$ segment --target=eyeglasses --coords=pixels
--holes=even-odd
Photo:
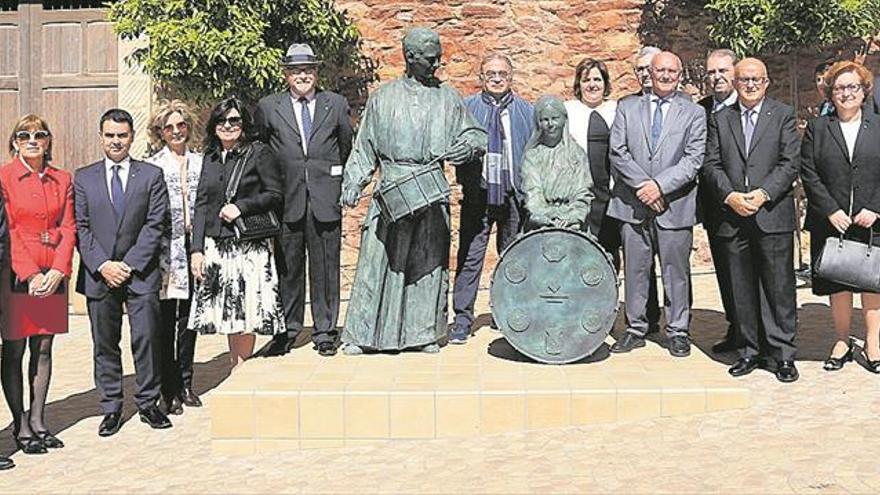
[[[240,127],[243,121],[241,116],[232,116],[231,117],[221,118],[217,120],[216,127],[222,127],[227,124],[233,128]]]
[[[847,85],[837,85],[833,86],[832,91],[835,94],[841,95],[850,93],[855,94],[861,91],[864,87],[860,84],[849,84]]]
[[[735,82],[742,85],[747,86],[753,85],[758,86],[763,84],[769,80],[765,77],[750,77],[746,78],[736,78]]]
[[[51,135],[48,131],[44,130],[40,130],[32,132],[23,130],[15,133],[15,139],[20,142],[28,142],[32,140],[44,140],[48,139]]]
[[[282,70],[287,74],[296,75],[303,74],[309,74],[316,73],[317,69],[312,66],[294,66],[290,67],[286,67]]]
[[[635,67],[635,72],[640,73],[645,72],[649,72],[650,70],[650,66],[648,65],[641,65]]]
[[[679,69],[663,68],[655,68],[657,69],[652,69],[652,72],[657,74],[664,75],[676,76],[677,75],[681,72]]]
[[[483,79],[501,79],[505,80],[510,79],[511,73],[507,71],[487,71],[482,73]]]
[[[170,133],[174,131],[175,129],[180,132],[186,131],[189,126],[185,121],[180,121],[176,125],[168,124],[162,128],[163,132]]]

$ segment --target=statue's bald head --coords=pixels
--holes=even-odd
[[[408,52],[416,51],[420,51],[426,47],[431,46],[440,47],[440,42],[439,35],[434,31],[424,27],[416,27],[409,30],[404,37],[402,43],[404,54],[406,56]]]

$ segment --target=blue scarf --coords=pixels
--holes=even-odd
[[[485,92],[481,93],[481,100],[490,107],[490,113],[487,121],[488,147],[485,157],[487,193],[487,206],[501,206],[505,204],[506,197],[512,188],[511,178],[513,174],[511,159],[505,155],[505,137],[501,114],[513,101],[513,93],[509,91],[497,100],[491,95]]]

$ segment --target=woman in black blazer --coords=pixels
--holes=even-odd
[[[285,331],[284,318],[278,295],[278,277],[271,249],[272,239],[245,241],[236,238],[233,223],[238,216],[277,211],[282,203],[282,181],[271,150],[262,143],[251,141],[256,131],[248,111],[238,99],[232,97],[219,102],[212,111],[207,123],[203,164],[196,199],[191,245],[191,267],[196,283],[189,323],[189,329],[205,334],[224,334],[228,336],[231,363],[235,368],[252,354],[255,342],[255,334],[272,335]],[[246,160],[237,190],[231,202],[226,203],[226,192],[233,168],[241,160]]]
[[[880,374],[880,294],[842,285],[823,279],[815,274],[815,264],[827,239],[845,232],[848,238],[867,242],[873,237],[874,244],[880,245],[880,222],[876,221],[880,212],[880,115],[861,110],[866,95],[871,93],[873,78],[870,72],[857,62],[843,61],[835,64],[826,72],[825,91],[836,110],[833,115],[819,117],[809,124],[802,145],[802,178],[808,202],[806,225],[811,235],[811,258],[813,262],[813,294],[829,295],[832,315],[837,340],[823,368],[830,371],[841,369],[853,356],[850,328],[852,316],[853,293],[860,292],[866,328],[866,341],[862,351],[868,371]]]

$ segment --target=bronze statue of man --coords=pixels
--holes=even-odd
[[[528,212],[527,228],[559,227],[587,231],[587,221],[593,196],[592,188],[593,184],[586,154],[569,133],[566,110],[561,99],[551,96],[544,96],[534,104],[537,127],[525,148],[522,166],[522,185],[525,196],[525,208]]]
[[[387,350],[419,349],[425,352],[439,352],[438,342],[447,335],[448,260],[450,243],[450,222],[448,199],[424,198],[419,192],[425,187],[408,187],[428,175],[440,181],[448,194],[448,183],[440,172],[444,160],[454,165],[473,163],[487,148],[486,134],[467,110],[460,95],[451,87],[440,82],[434,74],[439,65],[442,51],[438,34],[426,28],[413,28],[402,39],[407,74],[381,86],[369,97],[353,150],[345,166],[341,198],[345,206],[355,206],[363,189],[378,168],[381,176],[375,189],[419,207],[413,213],[400,216],[375,194],[364,221],[356,273],[342,335],[345,354],[360,354],[365,349],[382,351]]]

